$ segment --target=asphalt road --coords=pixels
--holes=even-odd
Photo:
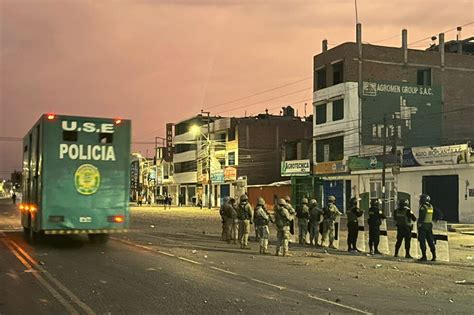
[[[181,214],[132,211],[132,232],[125,235],[118,235],[104,245],[90,244],[86,238],[59,236],[44,237],[37,245],[31,246],[24,240],[18,225],[16,209],[4,201],[0,202],[0,292],[0,314],[28,314],[33,313],[58,314],[185,314],[250,313],[254,314],[295,313],[414,313],[418,312],[471,313],[474,307],[472,286],[447,286],[444,291],[429,283],[462,275],[474,278],[473,271],[462,266],[455,267],[443,266],[433,272],[432,265],[420,266],[418,279],[407,278],[411,270],[401,274],[406,263],[401,262],[397,274],[388,261],[381,260],[382,268],[372,269],[371,265],[379,261],[337,253],[296,249],[294,257],[259,256],[256,243],[252,243],[253,250],[240,250],[238,246],[220,241],[217,234],[209,231],[205,226],[216,223],[215,214],[199,218]],[[414,288],[418,281],[431,289],[418,293],[405,287]],[[424,269],[430,269],[431,278],[425,276]],[[359,267],[360,261],[367,267]],[[353,263],[357,268],[349,268]]]

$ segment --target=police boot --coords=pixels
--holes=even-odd
[[[436,254],[436,253],[434,250],[432,253],[432,257],[431,261],[436,261],[436,257],[437,259]]]
[[[279,256],[279,252],[280,252],[278,248],[276,250],[275,256]]]
[[[413,258],[408,251],[405,256],[406,259],[413,259]]]
[[[395,247],[395,250],[394,257],[398,257],[399,249],[399,247]]]
[[[426,262],[427,260],[427,258],[426,253],[422,253],[422,256],[419,260],[418,258],[418,262]]]

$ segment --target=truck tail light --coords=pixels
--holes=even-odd
[[[108,216],[108,222],[117,223],[124,223],[125,221],[125,220],[124,216]]]

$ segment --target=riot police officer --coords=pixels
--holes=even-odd
[[[351,252],[353,251],[358,252],[357,245],[358,232],[359,226],[358,221],[358,217],[362,216],[363,212],[358,206],[358,199],[354,197],[349,200],[349,209],[347,213],[347,219],[348,235],[347,239],[348,251]]]
[[[283,199],[279,199],[278,204],[275,208],[275,222],[277,229],[277,237],[276,256],[278,256],[282,247],[283,247],[283,256],[292,256],[289,253],[290,226],[290,224],[294,217],[288,210],[286,201]]]
[[[434,242],[433,227],[432,220],[434,211],[433,207],[430,203],[430,196],[426,194],[422,194],[419,201],[420,205],[419,212],[419,217],[417,222],[418,232],[418,238],[420,245],[422,256],[418,261],[427,261],[426,250],[426,242],[428,242],[429,247],[432,254],[432,261],[436,261],[436,251]]]
[[[335,236],[335,223],[337,216],[342,215],[335,204],[336,200],[335,196],[328,196],[328,205],[324,208],[324,212],[323,231],[321,245],[322,246],[327,238],[329,238],[329,248],[337,248],[333,245]]]
[[[308,199],[306,198],[302,198],[302,204],[300,208],[298,208],[297,213],[299,232],[299,244],[304,245],[306,242],[306,238],[308,227],[309,212],[308,203]]]
[[[381,203],[379,199],[371,199],[369,211],[368,223],[369,227],[369,246],[370,254],[381,254],[378,249],[378,247],[380,240],[380,226],[382,222],[382,219],[386,219],[386,216],[382,212],[380,208]]]
[[[254,214],[254,223],[256,228],[257,234],[260,244],[260,254],[267,254],[268,247],[269,229],[268,224],[273,221],[265,206],[265,201],[262,197],[258,197],[257,203]]]
[[[395,210],[394,217],[396,222],[397,230],[397,240],[395,246],[395,250],[394,257],[398,257],[398,253],[401,246],[402,241],[406,242],[405,243],[405,258],[413,258],[410,254],[411,240],[412,222],[417,221],[415,216],[409,207],[409,201],[406,199],[400,199],[398,208]]]
[[[316,199],[311,199],[310,202],[309,224],[310,240],[310,244],[318,246],[319,244],[318,242],[319,226],[321,222],[321,218],[323,214],[323,210],[319,207]]]
[[[253,212],[251,207],[248,202],[248,198],[246,194],[245,194],[240,197],[240,201],[237,212],[239,221],[239,232],[241,248],[244,249],[250,249],[248,245],[248,240],[250,229],[250,225],[253,224]]]

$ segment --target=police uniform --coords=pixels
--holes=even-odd
[[[289,256],[290,254],[288,253],[289,249],[290,229],[290,224],[294,217],[291,215],[286,206],[286,202],[284,199],[280,199],[277,206],[275,210],[275,222],[277,229],[277,237],[276,256],[278,256],[282,247],[283,251],[283,256]]]
[[[382,220],[386,218],[379,207],[379,203],[378,200],[373,200],[371,203],[368,214],[369,214],[368,220],[369,230],[369,249],[371,254],[381,254],[378,249],[378,247],[380,240],[380,227]]]
[[[357,242],[359,225],[358,222],[358,217],[362,216],[363,211],[357,207],[357,198],[351,198],[350,203],[350,207],[347,213],[347,219],[348,235],[347,239],[348,251],[359,251],[357,248]]]
[[[249,249],[248,244],[248,239],[250,230],[250,226],[253,222],[253,212],[251,207],[248,203],[248,199],[246,195],[242,195],[240,199],[240,203],[239,204],[237,213],[239,221],[239,234],[240,238],[241,248],[245,249]]]
[[[405,243],[405,258],[412,258],[410,254],[411,240],[412,222],[416,221],[416,217],[408,206],[408,202],[405,200],[401,200],[399,207],[395,211],[394,215],[397,227],[397,240],[395,246],[395,251],[394,256],[398,258],[398,253],[401,246],[402,241],[406,242]]]
[[[307,205],[309,201],[305,198],[303,198],[302,201],[302,206],[298,209],[297,213],[299,232],[299,244],[305,244],[306,242],[306,236],[308,231],[309,209]]]
[[[335,204],[335,197],[331,195],[328,199],[329,203],[327,207],[325,207],[324,212],[324,217],[323,226],[324,232],[322,236],[322,245],[328,237],[329,239],[329,247],[334,248],[336,247],[333,244],[335,236],[335,221],[337,216],[341,215],[341,213],[338,209]]]
[[[317,202],[314,198],[310,202],[309,222],[310,244],[313,245],[318,245],[319,224],[322,222],[321,218],[323,214],[323,210],[322,209],[318,207]]]
[[[257,205],[255,209],[254,218],[255,216],[254,223],[256,228],[257,234],[260,244],[260,254],[266,254],[268,249],[269,228],[268,225],[272,220],[270,215],[265,208],[265,202],[262,197],[258,199]]]
[[[432,222],[434,209],[430,203],[429,196],[425,197],[422,196],[420,199],[420,203],[419,216],[417,223],[418,231],[418,238],[420,245],[422,256],[419,260],[422,261],[427,261],[426,250],[426,242],[427,242],[432,254],[432,261],[436,261],[436,251],[434,241],[434,237],[432,229],[433,227]]]
[[[227,238],[226,221],[225,210],[226,204],[230,201],[230,197],[226,196],[228,197],[225,197],[221,206],[220,205],[219,213],[221,217],[222,228],[221,239],[226,241],[228,240]]]
[[[227,242],[230,243],[232,239],[235,245],[237,243],[238,233],[238,225],[237,210],[235,205],[235,201],[232,197],[227,204],[224,205],[224,213],[226,222]]]

